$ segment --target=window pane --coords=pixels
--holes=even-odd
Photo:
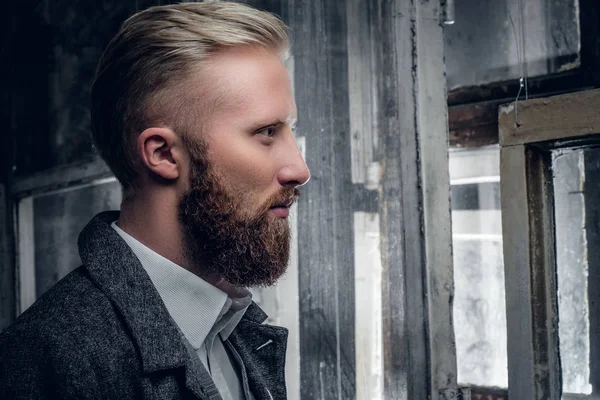
[[[508,387],[506,341],[507,343],[505,296],[499,182],[499,151],[497,147],[490,148],[450,151],[450,174],[452,194],[452,212],[455,292],[454,303],[454,322],[457,351],[458,380],[460,384],[490,387]]]
[[[119,183],[112,179],[107,182],[53,193],[33,198],[33,209],[35,273],[35,285],[36,297],[40,296],[58,281],[81,263],[76,244],[80,232],[93,216],[100,212],[108,210],[116,210],[120,209],[121,191]]]
[[[552,0],[463,0],[456,2],[455,23],[445,27],[445,35],[448,89],[452,90],[459,87],[480,85],[520,78],[525,72],[522,63],[526,61],[526,75],[531,77],[560,72],[579,66],[580,37],[579,20],[579,0],[556,1]]]
[[[597,222],[592,224],[587,212],[592,213],[599,207],[588,197],[585,189],[587,180],[598,176],[599,170],[597,165],[593,168],[586,168],[586,158],[599,159],[600,149],[560,151],[553,152],[553,161],[556,243],[556,260],[558,287],[559,325],[559,337],[563,387],[563,393],[590,394],[592,389],[590,382],[590,306],[589,297],[591,281],[589,279],[593,260],[588,259],[588,250],[600,244],[588,242],[588,237],[595,237],[598,227]],[[587,208],[592,204],[592,209]]]

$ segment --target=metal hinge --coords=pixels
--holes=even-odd
[[[439,400],[471,400],[471,392],[470,388],[466,387],[461,387],[457,388],[445,388],[439,390]]]

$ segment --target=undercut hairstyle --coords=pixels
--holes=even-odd
[[[242,4],[230,2],[211,2],[207,3],[183,3],[149,8],[132,16],[123,23],[118,33],[109,43],[100,60],[91,92],[91,109],[92,133],[96,149],[122,185],[124,198],[130,198],[135,191],[141,160],[136,147],[137,138],[144,130],[152,126],[168,126],[181,135],[193,124],[199,123],[193,104],[194,96],[185,84],[192,74],[202,70],[202,62],[207,60],[211,54],[230,47],[247,46],[257,46],[278,52],[282,58],[287,57],[290,45],[290,35],[287,27],[281,19],[273,14]]]

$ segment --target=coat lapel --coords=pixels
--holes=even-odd
[[[236,350],[241,358],[246,370],[251,391],[257,400],[286,400],[285,369],[285,359],[287,344],[288,330],[284,328],[261,324],[267,317],[258,306],[252,303],[245,315],[228,339]]]

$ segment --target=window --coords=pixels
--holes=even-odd
[[[450,151],[450,178],[452,198],[452,226],[455,292],[454,303],[454,322],[457,352],[458,381],[460,385],[507,388],[508,384],[506,345],[506,318],[500,201],[499,149],[496,145],[485,148],[474,148]]]
[[[520,398],[577,399],[594,399],[600,392],[599,344],[598,273],[597,259],[598,235],[597,176],[600,157],[600,119],[597,110],[600,105],[600,90],[582,92],[529,101],[525,106],[520,104],[519,125],[515,123],[515,104],[503,108],[500,114],[503,233],[507,296],[509,396]]]
[[[62,167],[57,170],[38,174],[22,183],[22,191],[16,193],[18,218],[17,225],[18,251],[19,311],[22,312],[59,280],[81,264],[76,243],[80,232],[94,215],[102,211],[119,209],[121,200],[121,188],[115,178],[107,176],[106,166],[83,178],[86,183],[69,182],[68,178],[70,174],[81,175],[80,165],[76,167]],[[91,166],[98,167],[92,161]],[[77,180],[83,177],[78,175]]]

